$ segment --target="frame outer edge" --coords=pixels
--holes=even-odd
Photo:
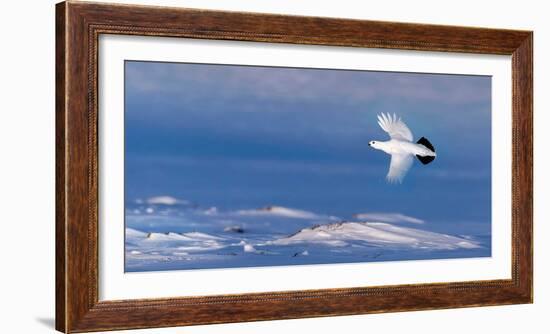
[[[55,168],[56,180],[56,227],[55,231],[56,237],[56,244],[55,251],[56,255],[55,264],[56,287],[55,314],[55,329],[63,332],[69,329],[67,325],[69,320],[66,311],[67,297],[67,290],[66,265],[67,261],[66,250],[66,148],[66,104],[67,100],[66,93],[66,62],[68,58],[66,54],[67,48],[66,40],[67,36],[66,7],[66,3],[57,3],[55,9],[56,14],[55,31],[56,43],[55,50],[56,68],[55,87],[56,95],[55,99],[56,149],[56,164]]]
[[[530,256],[531,266],[529,274],[530,286],[530,303],[534,303],[534,209],[533,211],[534,205],[533,203],[534,199],[534,130],[534,33],[532,30],[529,37],[530,41],[530,62],[531,66],[530,71],[531,78],[530,79],[530,87],[529,91],[530,97],[530,131],[529,138],[531,142],[530,172],[531,174],[529,181],[531,185],[530,192],[530,208],[531,220],[530,243]]]
[[[526,303],[533,303],[533,187],[533,66],[533,31],[529,33],[514,53],[513,57],[516,58],[514,72],[519,74],[517,80],[517,90],[518,108],[515,112],[517,130],[519,134],[517,145],[518,153],[516,157],[518,165],[518,169],[515,182],[519,183],[518,203],[519,219],[524,220],[519,224],[518,239],[523,242],[517,247],[521,260],[519,264],[520,288]]]
[[[90,223],[89,210],[90,204],[89,173],[91,167],[89,161],[89,143],[88,94],[89,84],[87,80],[88,52],[87,44],[88,40],[86,18],[79,3],[71,1],[65,1],[56,5],[56,178],[56,329],[66,333],[77,331],[81,322],[96,302],[90,292],[89,274],[91,265],[90,248],[86,247],[94,236],[89,233]]]

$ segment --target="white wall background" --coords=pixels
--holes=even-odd
[[[0,58],[0,290],[0,333],[53,333],[54,301],[54,165],[54,0],[5,1],[0,4],[1,45]],[[549,329],[546,317],[550,308],[550,270],[547,257],[550,253],[550,207],[547,203],[550,165],[547,155],[550,132],[544,128],[549,123],[550,95],[546,92],[550,87],[550,26],[544,1],[529,0],[517,1],[417,1],[397,0],[375,1],[265,0],[261,1],[243,0],[220,1],[210,0],[127,0],[134,3],[290,14],[340,17],[535,30],[535,305],[507,306],[323,318],[133,331],[125,333],[297,333],[304,332],[331,333],[335,332],[358,333],[454,333],[547,333]]]

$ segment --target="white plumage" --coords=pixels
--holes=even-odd
[[[394,114],[392,116],[388,114],[383,114],[378,115],[378,123],[382,129],[390,135],[390,138],[398,140],[402,140],[411,142],[413,140],[413,136],[411,131],[403,121]]]
[[[413,134],[406,124],[398,117],[394,114],[392,115],[383,113],[378,116],[378,123],[381,128],[390,135],[390,140],[385,142],[379,141],[370,141],[369,146],[387,153],[391,155],[390,167],[386,177],[389,182],[393,183],[397,182],[401,183],[412,164],[416,155],[423,164],[428,164],[435,158],[436,154],[434,149],[427,139],[421,138],[417,143],[413,143]]]

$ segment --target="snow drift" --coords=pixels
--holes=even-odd
[[[325,224],[303,229],[292,235],[272,241],[271,244],[278,245],[286,245],[302,243],[305,244],[309,243],[324,244],[328,246],[342,247],[347,245],[351,242],[357,241],[373,245],[391,247],[397,247],[437,249],[480,248],[479,244],[474,241],[444,234],[403,227],[395,226],[387,223],[371,222],[340,222],[342,223]]]
[[[263,208],[248,210],[240,210],[236,212],[237,215],[246,216],[277,216],[290,218],[303,219],[313,219],[328,218],[325,216],[319,215],[315,213],[307,211],[289,208],[284,207],[280,206],[268,206]]]

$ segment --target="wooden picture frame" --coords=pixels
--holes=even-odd
[[[527,303],[533,301],[532,200],[533,178],[532,168],[533,158],[533,34],[529,31],[522,31],[324,18],[275,15],[66,1],[56,6],[56,329],[65,332],[79,332],[297,318]],[[102,34],[158,36],[358,47],[506,55],[512,55],[512,194],[512,278],[498,280],[349,288],[192,297],[112,301],[98,301],[98,100],[98,37]]]

